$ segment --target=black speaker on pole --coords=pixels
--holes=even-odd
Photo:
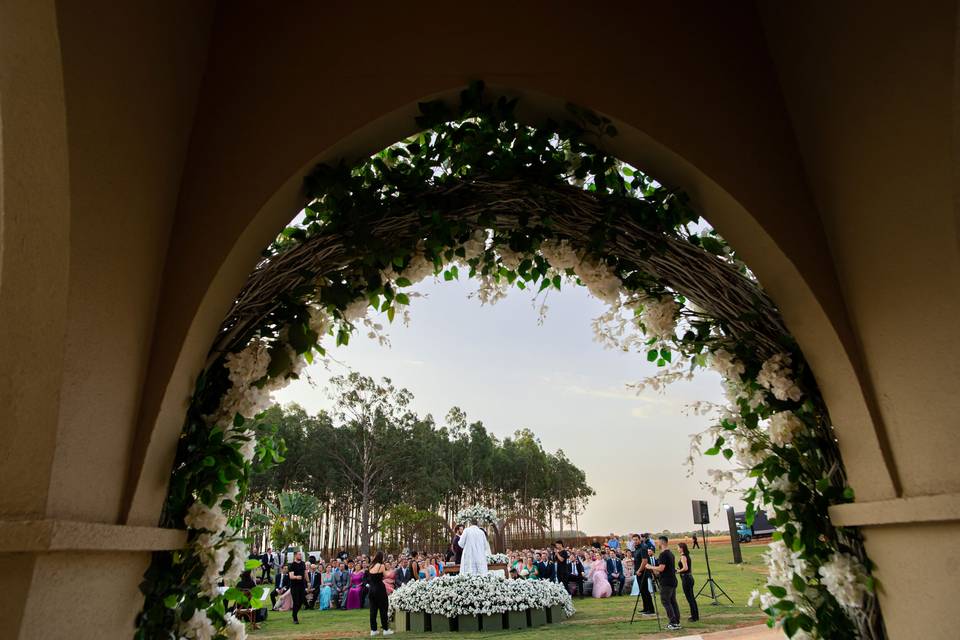
[[[692,500],[693,518],[693,522],[696,524],[710,524],[708,505],[707,501],[697,500]]]

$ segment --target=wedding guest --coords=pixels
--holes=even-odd
[[[609,538],[606,544],[611,549],[615,550],[615,551],[619,550],[620,546],[620,542],[618,538],[614,533],[610,533]]]
[[[696,533],[693,533],[692,538],[692,547],[695,548],[700,548],[699,542],[698,541],[698,537]]]
[[[383,635],[393,635],[393,630],[389,629],[388,616],[388,595],[384,583],[385,566],[383,562],[383,552],[378,552],[375,556],[372,563],[367,572],[367,578],[369,582],[370,608],[370,620],[371,636],[377,635],[377,615],[379,612],[381,626]]]
[[[618,583],[616,595],[622,595],[625,582],[625,573],[623,564],[615,551],[610,549],[605,563],[609,581],[612,587],[613,581]]]
[[[384,563],[385,569],[383,581],[388,595],[392,594],[395,589],[396,583],[396,570],[391,562],[388,561]]]
[[[306,608],[313,609],[317,604],[319,600],[319,596],[322,585],[322,570],[318,564],[311,564],[308,572],[307,585],[308,583],[307,594],[307,604]]]
[[[665,536],[660,536],[659,541],[661,552],[656,566],[649,567],[651,571],[660,575],[660,598],[669,621],[667,630],[677,630],[681,628],[679,610],[676,598],[677,581],[676,576],[676,560],[672,552],[669,548],[669,539]]]
[[[348,610],[362,608],[362,594],[364,578],[364,572],[360,569],[352,571],[350,578],[350,587],[347,593],[345,608]]]
[[[275,568],[274,563],[274,556],[272,548],[268,547],[265,553],[260,557],[261,563],[261,577],[266,581],[272,580],[271,575],[271,570]]]
[[[595,598],[605,598],[612,596],[612,588],[607,576],[607,566],[605,561],[599,553],[594,553],[592,557],[590,574],[592,585],[592,596]]]
[[[410,553],[410,566],[412,574],[414,580],[418,580],[421,579],[421,570],[419,560],[419,556],[418,551],[412,550]]]
[[[568,560],[567,579],[567,588],[572,596],[575,590],[577,595],[582,598],[584,594],[585,571],[583,563],[578,556],[573,556]]]
[[[527,579],[534,580],[539,578],[538,570],[536,564],[534,563],[532,553],[526,559],[522,569],[520,572],[521,577]]]
[[[695,622],[699,621],[699,612],[694,591],[694,585],[695,581],[692,572],[692,563],[689,553],[689,549],[686,543],[682,542],[678,546],[680,552],[678,574],[679,572],[683,592],[689,606],[691,615],[688,621]]]
[[[540,579],[546,580],[555,581],[554,566],[550,561],[549,563],[547,553],[542,551],[538,553],[537,574]]]
[[[399,587],[415,579],[413,576],[412,570],[409,564],[409,560],[405,557],[401,557],[399,565],[394,573],[394,579],[396,587]]]
[[[320,573],[320,583],[318,591],[318,596],[317,605],[320,610],[326,610],[331,608],[332,597],[333,593],[333,571],[330,567]]]
[[[341,609],[345,607],[350,581],[350,574],[347,565],[340,561],[338,568],[333,575],[333,591],[332,596],[337,607]]]
[[[288,568],[286,564],[282,564],[276,576],[274,584],[274,589],[270,591],[270,596],[273,607],[276,609],[277,598],[289,590],[290,583],[288,573]]]

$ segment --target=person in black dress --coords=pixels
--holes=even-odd
[[[298,615],[299,610],[306,604],[306,584],[305,580],[306,568],[302,558],[302,552],[298,551],[294,555],[294,560],[289,567],[289,575],[291,588],[292,602],[292,615],[294,624],[299,624]]]
[[[678,546],[680,552],[678,573],[680,576],[682,589],[690,608],[691,615],[689,621],[694,622],[698,621],[699,617],[698,607],[694,593],[694,579],[692,573],[692,564],[687,543],[680,542]]]
[[[388,616],[388,595],[383,581],[385,569],[383,562],[383,552],[378,552],[375,556],[372,563],[367,572],[367,576],[369,583],[369,603],[371,635],[377,635],[377,614],[379,613],[383,635],[392,635],[393,631],[389,629]]]

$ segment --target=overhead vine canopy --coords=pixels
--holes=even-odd
[[[481,84],[465,89],[456,108],[439,101],[421,104],[420,133],[356,164],[320,165],[305,180],[304,211],[265,252],[225,319],[194,392],[179,446],[163,522],[190,528],[190,551],[156,558],[141,586],[148,597],[139,624],[141,637],[158,637],[156,630],[178,628],[190,639],[198,627],[236,625],[224,605],[243,596],[217,594],[217,579],[239,575],[245,544],[228,526],[225,512],[243,499],[252,470],[269,466],[283,451],[261,419],[271,393],[299,375],[329,335],[343,345],[362,322],[375,333],[381,327],[367,313],[377,311],[391,320],[407,313],[412,285],[431,275],[450,280],[464,275],[478,280],[481,302],[495,302],[510,287],[546,292],[580,284],[609,306],[597,333],[610,344],[641,352],[675,378],[677,369],[709,367],[722,374],[729,403],[704,435],[712,446],[702,453],[733,459],[755,483],[743,492],[749,523],[758,508],[772,510],[777,533],[769,552],[766,591],[757,594],[763,609],[789,636],[882,638],[883,628],[860,535],[855,529],[833,528],[828,517],[829,505],[852,501],[828,415],[812,375],[772,300],[730,247],[702,221],[684,193],[664,185],[603,151],[604,141],[618,132],[608,119],[572,106],[569,121],[526,125],[514,118],[514,100],[485,100]],[[717,483],[731,478],[730,472],[717,472]]]
[[[483,102],[481,84],[464,91],[458,112],[441,102],[423,104],[418,124],[431,130],[399,144],[360,165],[318,166],[304,183],[308,202],[302,224],[288,228],[252,273],[228,315],[214,351],[224,353],[245,342],[253,328],[271,317],[281,324],[301,304],[297,294],[324,280],[323,302],[346,305],[361,292],[381,292],[378,308],[389,311],[397,293],[382,277],[382,270],[393,265],[403,267],[413,245],[425,238],[424,255],[438,267],[465,257],[445,248],[467,240],[476,228],[497,230],[493,243],[521,252],[536,248],[544,238],[561,238],[608,261],[626,285],[658,297],[667,287],[691,300],[740,343],[767,356],[795,348],[776,307],[722,239],[711,231],[695,232],[699,218],[682,192],[667,188],[602,151],[596,144],[617,131],[606,119],[571,106],[572,121],[532,128],[513,118],[514,101]],[[477,258],[468,261],[472,275],[495,275],[524,286],[560,287],[560,282],[545,281],[549,267],[542,259],[520,265],[512,272],[494,261]],[[705,331],[710,325],[693,320],[691,329]]]

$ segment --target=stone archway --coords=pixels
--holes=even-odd
[[[228,530],[220,503],[232,508],[254,457],[257,436],[246,423],[265,407],[268,392],[298,373],[323,336],[333,333],[344,344],[371,306],[393,320],[396,306],[411,303],[403,289],[454,262],[489,285],[513,283],[559,288],[566,277],[587,288],[616,314],[625,311],[643,327],[646,357],[666,366],[674,349],[693,368],[712,360],[732,393],[730,415],[715,428],[711,452],[737,457],[758,481],[747,493],[748,515],[758,500],[776,505],[781,549],[800,553],[801,578],[771,560],[770,592],[785,600],[763,605],[786,615],[785,625],[831,633],[853,633],[847,615],[867,638],[883,633],[872,598],[867,605],[860,586],[868,581],[856,558],[863,554],[858,534],[834,530],[822,515],[829,505],[852,498],[835,446],[830,420],[803,358],[774,304],[745,268],[717,238],[712,249],[687,227],[701,218],[682,195],[626,168],[595,141],[617,133],[610,120],[572,106],[575,122],[548,123],[539,129],[517,121],[511,99],[489,100],[479,82],[461,93],[459,108],[440,101],[423,104],[417,123],[431,131],[356,166],[319,165],[304,182],[308,201],[303,227],[284,230],[284,237],[267,250],[224,321],[188,410],[167,508],[168,522],[184,521],[193,530],[188,555],[198,561],[169,567],[159,557],[147,577],[148,601],[142,629],[161,629],[170,624],[169,597],[185,598],[183,607],[200,612],[206,597],[219,599],[214,585],[225,567],[214,550],[225,548],[232,567],[246,555],[244,543]],[[815,568],[841,566],[854,591],[815,581]],[[799,578],[803,583],[789,601],[785,587],[793,589]],[[690,301],[685,327],[676,324]],[[758,430],[759,421],[770,419],[770,431]],[[207,461],[222,460],[220,469],[211,469]]]
[[[4,334],[26,351],[0,350],[26,377],[43,385],[4,387],[18,411],[9,417],[31,437],[12,441],[12,460],[3,477],[54,496],[25,507],[4,503],[4,517],[97,524],[97,544],[82,542],[76,555],[120,549],[109,595],[133,590],[147,553],[143,535],[155,525],[182,403],[229,296],[251,265],[258,247],[283,220],[248,228],[259,239],[239,238],[253,219],[266,215],[284,180],[313,163],[306,156],[334,147],[368,150],[399,135],[381,135],[392,110],[481,76],[529,92],[563,96],[615,116],[624,132],[642,132],[622,154],[687,188],[729,241],[760,237],[752,264],[785,313],[826,391],[860,503],[836,515],[850,524],[872,524],[870,545],[896,560],[901,539],[916,532],[929,545],[956,534],[956,481],[944,460],[954,455],[950,398],[955,345],[945,332],[957,304],[949,295],[957,270],[950,129],[956,7],[948,2],[864,17],[862,6],[699,9],[624,7],[615,25],[584,27],[578,11],[518,16],[509,25],[478,12],[470,32],[448,19],[398,7],[382,10],[381,21],[365,20],[351,9],[308,7],[263,16],[247,6],[198,2],[145,10],[139,5],[102,7],[109,20],[90,20],[87,11],[42,3],[12,4],[3,11],[19,38],[3,38],[3,260],[13,260],[22,239],[51,233],[37,215],[38,200],[10,197],[26,184],[55,202],[59,231],[94,220],[120,226],[137,210],[136,235],[125,238],[131,254],[98,261],[112,241],[108,234],[60,234],[42,255],[43,286],[13,290],[9,283],[30,278],[4,262],[0,307],[17,331]],[[109,326],[89,323],[89,308],[103,308],[99,291],[83,290],[97,269],[103,290],[144,292],[143,300],[127,300],[116,320],[133,347],[124,361],[111,355],[117,339]],[[69,328],[103,356],[96,373],[61,365],[60,335]],[[899,323],[870,299],[907,300],[906,290],[939,300],[935,310]],[[909,482],[899,491],[872,432],[886,429],[872,406],[875,385],[893,438],[898,465]],[[87,504],[70,503],[68,483],[50,483],[54,466],[60,479],[79,473],[110,490]],[[448,53],[439,59],[396,42],[402,32],[434,24],[432,46]],[[21,538],[4,522],[6,549],[31,558],[53,547],[33,534]],[[371,40],[391,50],[396,69],[383,70],[361,44]],[[317,116],[309,131],[281,131],[296,108]],[[906,588],[950,582],[942,571],[929,577],[890,576]],[[891,601],[899,630],[916,629],[915,611]],[[320,51],[309,38],[288,34],[334,24]],[[360,50],[354,62],[372,72],[361,78],[333,52]],[[92,431],[110,435],[96,452],[75,444]],[[25,304],[54,285],[60,317],[46,304]],[[62,385],[83,411],[53,410]],[[138,87],[152,107],[133,113],[129,100]],[[254,166],[290,151],[290,159],[267,172]],[[903,269],[897,278],[878,268],[892,254]],[[127,151],[117,163],[101,163],[121,140]],[[94,411],[98,398],[117,400],[109,416]],[[712,105],[699,124],[684,119],[703,103]],[[573,49],[555,34],[584,32]],[[930,336],[928,347],[911,353],[918,332]],[[308,97],[300,92],[305,77],[319,78]],[[891,197],[884,185],[902,187],[911,197]],[[102,565],[93,564],[70,575],[93,576]],[[496,51],[482,45],[493,32],[502,44]],[[222,238],[208,236],[223,220],[230,220]],[[113,627],[124,636],[133,610]],[[248,188],[231,201],[232,180]],[[734,208],[713,207],[718,197],[732,199]],[[134,486],[122,503],[109,496]],[[67,306],[66,282],[77,295]],[[607,60],[602,74],[592,62]],[[31,607],[27,619],[42,619]]]

